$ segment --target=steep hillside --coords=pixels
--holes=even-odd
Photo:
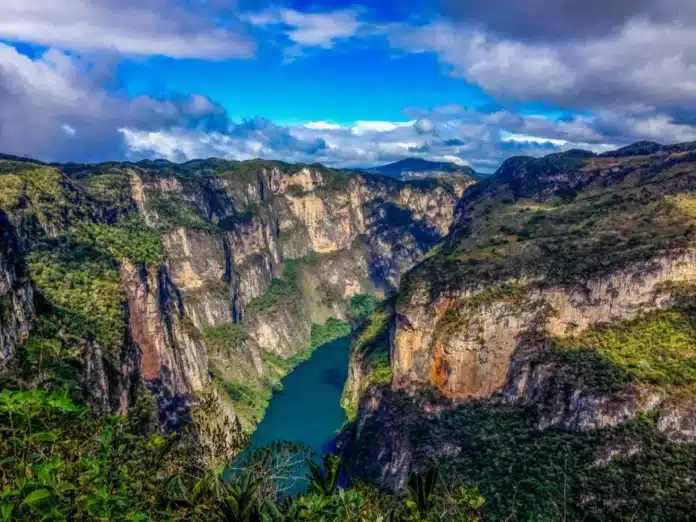
[[[0,255],[1,336],[0,369],[7,384],[37,377],[44,383],[65,384],[100,411],[125,411],[148,388],[156,393],[161,424],[168,430],[186,424],[200,396],[211,396],[219,402],[220,421],[249,426],[263,413],[265,401],[283,374],[324,337],[346,333],[351,298],[360,294],[393,293],[402,275],[445,234],[452,219],[457,197],[450,184],[431,181],[404,183],[379,177],[351,175],[325,168],[263,161],[233,162],[211,159],[178,164],[163,161],[90,165],[72,164],[49,166],[10,158],[0,161],[0,221],[3,239]]]
[[[487,508],[489,519],[686,520],[695,507],[692,496],[696,458],[696,393],[696,243],[696,144],[654,148],[640,144],[601,156],[578,150],[537,159],[521,157],[507,160],[494,176],[468,189],[460,200],[449,236],[403,279],[396,302],[375,314],[354,341],[351,375],[343,400],[356,419],[345,434],[344,449],[354,470],[390,485],[401,485],[412,469],[421,469],[434,459],[468,486],[478,486],[489,501]]]

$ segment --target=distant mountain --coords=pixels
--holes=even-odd
[[[648,141],[639,141],[619,149],[601,154],[600,156],[609,157],[641,156],[655,154],[667,154],[683,152],[690,152],[696,150],[696,142],[686,142],[670,145],[664,145],[659,143]]]
[[[485,176],[479,174],[469,167],[447,162],[435,162],[417,158],[408,158],[391,164],[371,168],[353,169],[372,174],[378,174],[400,179],[418,179],[442,177],[456,175],[464,175],[478,180]]]

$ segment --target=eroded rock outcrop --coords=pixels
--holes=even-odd
[[[572,461],[574,480],[617,474],[624,481],[642,480],[634,475],[637,463],[662,474],[660,451],[692,455],[696,330],[692,319],[696,302],[696,227],[692,191],[696,184],[696,154],[687,147],[663,148],[656,155],[624,154],[597,156],[580,150],[541,158],[512,158],[494,175],[467,190],[458,205],[449,236],[402,280],[393,312],[382,330],[381,351],[388,350],[389,381],[375,379],[374,349],[357,337],[345,397],[356,418],[344,435],[343,450],[354,471],[394,488],[403,484],[411,469],[421,470],[434,461],[484,488],[487,482],[502,483],[511,469],[529,469],[516,477],[521,481],[532,479],[553,489],[553,472],[537,463],[540,458],[553,466]],[[588,485],[575,501],[590,513],[607,513],[607,500]],[[637,503],[642,496],[632,485],[613,493],[616,502]],[[526,516],[548,500],[535,497],[538,506],[516,507]],[[491,484],[486,497],[500,495],[515,484],[498,489]],[[679,483],[693,479],[680,474]]]

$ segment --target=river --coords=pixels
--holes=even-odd
[[[318,347],[309,359],[303,362],[282,380],[282,389],[274,394],[262,420],[257,427],[251,439],[251,446],[258,448],[263,447],[277,440],[281,440],[304,444],[310,448],[319,456],[334,450],[334,438],[346,419],[340,400],[348,372],[350,337],[348,336]]]

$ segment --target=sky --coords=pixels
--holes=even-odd
[[[341,167],[367,167],[412,157],[470,165],[479,172],[493,172],[504,159],[514,155],[541,155],[577,147],[602,152],[640,140],[670,143],[696,140],[696,1],[680,0],[388,0],[363,2],[335,0],[0,0],[0,152],[50,161],[93,161],[162,158],[178,161],[212,156],[243,160],[258,157]]]

